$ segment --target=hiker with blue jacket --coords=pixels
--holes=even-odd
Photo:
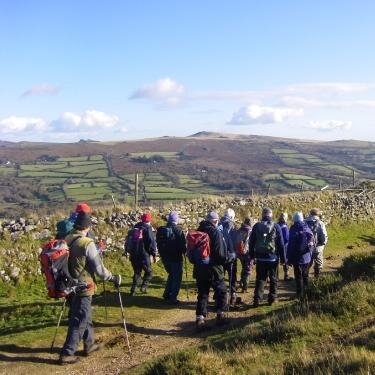
[[[114,275],[104,267],[103,263],[93,240],[86,236],[92,227],[90,216],[86,213],[82,212],[78,214],[74,224],[74,229],[69,233],[65,239],[70,249],[70,254],[68,260],[69,273],[73,278],[86,285],[85,289],[79,290],[76,294],[72,293],[68,296],[69,308],[70,306],[67,337],[61,352],[59,362],[61,365],[74,363],[79,360],[75,353],[81,340],[83,340],[84,346],[84,355],[88,356],[95,351],[100,349],[101,345],[95,343],[92,319],[92,297],[95,291],[95,285],[94,278],[96,276],[105,281],[111,281],[118,288],[121,284],[121,275]]]
[[[216,315],[216,325],[225,325],[229,321],[225,318],[224,313],[227,309],[227,291],[224,278],[224,266],[227,260],[226,255],[225,243],[222,232],[218,229],[219,217],[215,211],[210,211],[205,220],[201,221],[197,230],[208,234],[210,246],[210,256],[208,265],[198,262],[194,264],[194,268],[193,275],[196,281],[198,292],[196,312],[196,329],[199,331],[204,330],[206,326],[205,319],[207,315],[207,308],[210,288],[212,287],[216,295],[215,305]]]
[[[293,266],[296,285],[296,292],[297,298],[303,298],[308,284],[309,271],[313,252],[315,249],[315,242],[313,233],[307,224],[303,220],[303,214],[300,212],[296,212],[293,217],[294,224],[291,226],[289,234],[289,241],[287,249],[287,263]]]
[[[236,229],[234,221],[235,215],[234,209],[228,208],[225,212],[223,217],[220,219],[220,223],[218,227],[222,232],[226,247],[227,255],[227,260],[224,266],[224,273],[226,272],[228,275],[230,290],[230,304],[235,304],[236,298],[237,266],[235,249],[234,246],[234,242],[236,238]]]
[[[159,227],[156,234],[157,247],[163,264],[168,276],[164,292],[163,297],[167,302],[174,305],[179,303],[177,298],[181,287],[183,272],[183,257],[186,253],[186,240],[185,235],[181,228],[177,225],[179,221],[179,215],[175,210],[169,213],[167,220],[167,225]]]
[[[152,278],[152,266],[150,257],[152,257],[155,264],[156,261],[157,246],[152,229],[151,222],[151,212],[144,212],[141,217],[141,221],[136,224],[133,229],[129,230],[125,243],[125,254],[130,254],[130,261],[134,272],[132,286],[131,285],[130,295],[134,295],[137,287],[141,284],[141,292],[147,293],[147,288]],[[143,281],[142,279],[142,271],[144,271]]]
[[[280,227],[272,219],[272,210],[267,207],[262,209],[262,219],[253,226],[249,241],[249,252],[251,259],[255,259],[256,265],[256,281],[255,285],[253,307],[258,307],[263,297],[264,287],[268,276],[270,283],[268,298],[268,304],[271,305],[277,301],[277,273],[279,261],[284,265],[286,261],[284,242]]]
[[[289,228],[287,223],[288,219],[288,215],[286,212],[282,212],[279,217],[278,224],[282,232],[284,242],[284,246],[286,250],[287,249],[289,238]],[[283,265],[284,277],[284,281],[287,281],[292,280],[294,279],[289,276],[289,268],[288,264],[284,264],[286,265]]]

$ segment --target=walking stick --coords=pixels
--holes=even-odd
[[[54,335],[52,343],[51,342],[50,352],[52,352],[54,347],[55,341],[57,334],[58,329],[60,325],[61,320],[65,309],[66,303],[66,298],[64,298],[64,301],[60,313],[56,329]]]
[[[187,264],[186,255],[184,255],[185,269],[185,282],[186,292],[187,300],[189,300],[189,296],[188,281],[188,275]]]
[[[120,289],[120,287],[117,288],[118,292],[118,293],[120,305],[124,328],[126,341],[130,356],[132,356],[132,354],[129,341],[128,333],[126,325],[124,311],[121,294]]]

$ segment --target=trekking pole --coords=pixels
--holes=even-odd
[[[108,320],[107,303],[107,296],[106,291],[105,282],[106,281],[102,280],[103,290],[104,298],[105,312],[105,316],[107,322]],[[103,263],[104,263],[104,255],[103,250],[100,250],[99,253]]]
[[[186,255],[184,255],[185,271],[185,284],[186,290],[187,300],[189,300],[188,278],[188,274],[187,263]]]
[[[57,334],[58,329],[60,325],[61,320],[65,309],[66,303],[66,298],[64,298],[64,303],[63,301],[62,309],[61,309],[58,321],[54,335],[51,345],[50,350],[50,352],[52,352],[54,347],[55,341]]]
[[[119,299],[121,311],[123,322],[124,329],[125,333],[126,341],[130,356],[132,356],[132,354],[129,341],[128,333],[126,325],[124,310],[122,300],[120,289],[120,287],[117,288],[118,292]]]

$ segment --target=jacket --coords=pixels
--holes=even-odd
[[[328,236],[325,224],[320,220],[318,216],[310,216],[305,219],[306,224],[309,226],[313,233],[315,238],[316,244],[317,247],[321,247],[326,245],[328,241]]]
[[[173,223],[167,223],[166,227],[172,228],[174,239],[169,241],[165,244],[161,243],[157,237],[157,243],[159,252],[162,259],[166,259],[173,262],[179,262],[183,260],[183,254],[185,254],[187,249],[186,240],[185,234],[180,227]]]
[[[289,241],[287,249],[287,260],[288,264],[297,265],[307,264],[311,262],[312,252],[315,247],[315,243],[313,234],[308,225],[304,222],[299,222],[293,224],[290,229],[289,234]],[[300,245],[298,240],[300,232],[303,232],[307,239],[306,244],[307,246],[304,252],[301,253]]]

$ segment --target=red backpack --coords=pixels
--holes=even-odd
[[[41,265],[41,268],[46,280],[46,285],[48,292],[48,296],[54,298],[63,298],[70,294],[74,289],[77,284],[77,280],[73,279],[69,273],[68,266],[69,248],[65,240],[51,240],[43,245],[42,251],[39,257]]]
[[[187,236],[187,256],[189,260],[192,264],[208,264],[210,260],[210,242],[209,235],[204,232],[192,230],[189,230]]]

